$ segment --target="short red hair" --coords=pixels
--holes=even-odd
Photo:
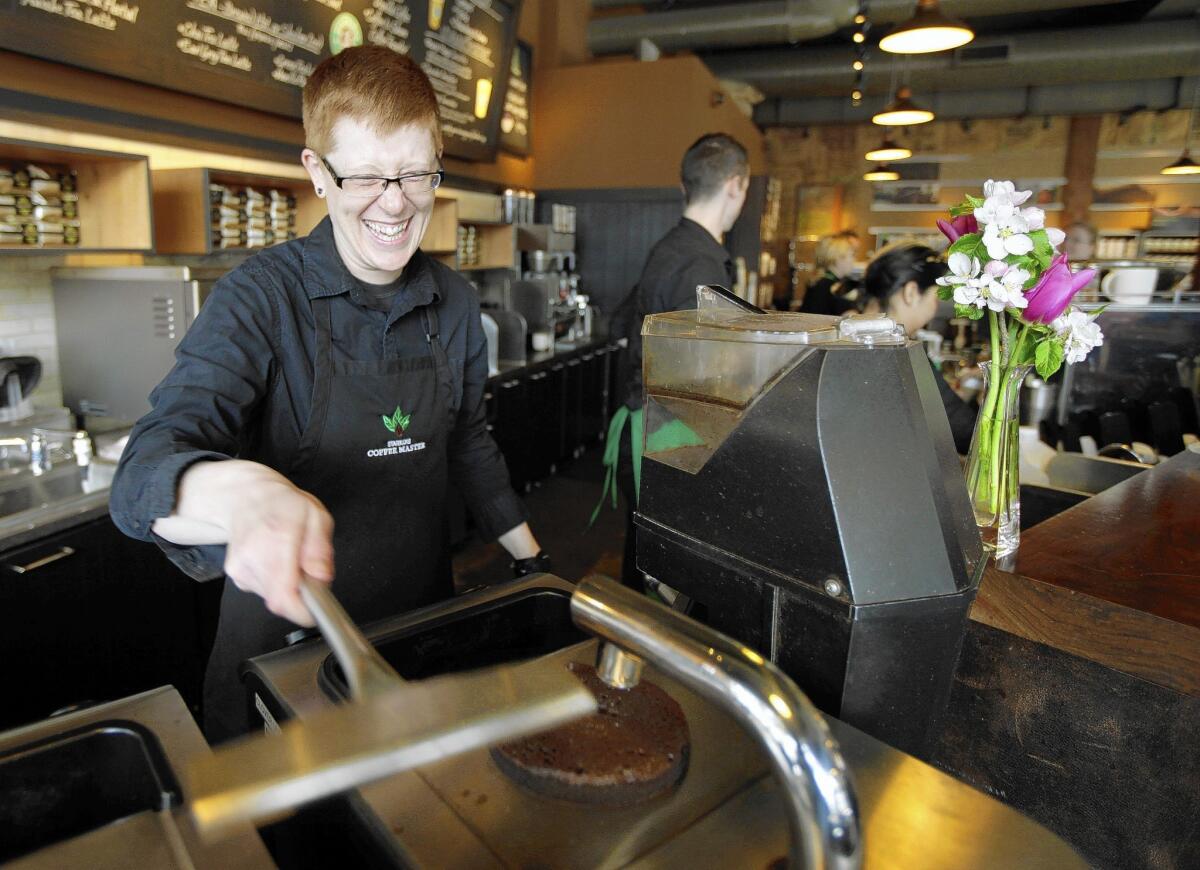
[[[308,78],[303,91],[303,122],[307,147],[322,155],[333,149],[333,128],[339,119],[348,118],[359,121],[381,136],[385,136],[404,126],[421,125],[430,128],[438,156],[442,153],[442,139],[436,94],[427,76],[412,59],[382,46],[362,45],[348,48],[320,63]]]

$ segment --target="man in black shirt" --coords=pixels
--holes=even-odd
[[[684,197],[682,220],[653,246],[633,293],[637,315],[631,319],[628,331],[630,368],[623,390],[624,404],[611,420],[604,461],[609,470],[606,494],[614,483],[618,484],[630,505],[621,582],[641,590],[641,577],[634,564],[634,529],[632,519],[639,486],[642,443],[642,321],[647,314],[695,308],[697,285],[716,284],[731,288],[735,278],[732,260],[722,241],[743,210],[749,182],[749,164],[746,149],[729,135],[717,133],[703,136],[686,151],[681,164],[681,185]]]

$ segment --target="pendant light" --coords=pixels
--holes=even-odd
[[[922,54],[950,50],[971,42],[976,36],[969,26],[962,22],[944,15],[940,11],[937,0],[919,0],[913,17],[896,28],[879,42],[879,48],[884,51],[897,54]]]
[[[899,173],[891,169],[885,163],[879,163],[875,167],[863,174],[863,180],[875,182],[884,181],[895,181],[900,179]]]
[[[885,163],[896,160],[901,160],[911,157],[913,153],[910,149],[898,144],[886,136],[880,146],[869,151],[865,154],[865,159],[871,161]]]
[[[875,124],[885,126],[907,126],[925,123],[933,120],[935,116],[933,112],[927,109],[920,107],[911,100],[911,88],[905,86],[898,89],[892,102],[887,105],[883,111],[873,116],[872,120]]]
[[[1198,164],[1190,157],[1189,153],[1186,149],[1179,159],[1173,163],[1161,169],[1160,173],[1164,175],[1193,175],[1200,174],[1200,164]]]
[[[1181,155],[1176,161],[1160,170],[1160,174],[1171,176],[1193,175],[1200,174],[1200,166],[1191,157],[1189,151],[1197,116],[1197,108],[1200,103],[1200,80],[1198,80],[1193,96],[1193,100],[1184,142],[1184,149]]]

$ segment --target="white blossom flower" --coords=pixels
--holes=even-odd
[[[951,254],[948,260],[950,273],[935,280],[937,284],[943,286],[954,286],[964,284],[980,272],[980,264],[978,259],[959,252]]]
[[[1003,220],[987,223],[983,236],[983,242],[990,258],[1000,260],[1009,255],[1023,255],[1029,253],[1034,247],[1032,239],[1025,233],[1024,222],[1019,213],[1014,210],[1012,215]]]
[[[990,179],[984,184],[983,190],[985,198],[999,198],[1007,200],[1014,206],[1019,206],[1032,195],[1032,191],[1016,191],[1013,181],[994,181]]]
[[[1041,208],[1035,207],[1029,207],[1020,210],[1020,215],[1025,225],[1026,231],[1032,231],[1045,228],[1045,213]]]
[[[1057,248],[1065,239],[1065,234],[1063,230],[1057,228],[1049,227],[1046,230],[1048,239],[1052,247]]]
[[[981,308],[985,307],[987,300],[982,296],[979,284],[976,280],[972,280],[957,286],[954,291],[953,298],[955,303],[966,306],[973,306]]]
[[[1092,349],[1103,344],[1103,334],[1100,328],[1088,314],[1072,306],[1068,312],[1053,321],[1050,327],[1062,338],[1066,361],[1071,364],[1083,361]]]
[[[1024,284],[1030,279],[1030,273],[1023,269],[1009,266],[999,261],[992,261],[985,270],[979,291],[989,309],[998,312],[1011,308],[1023,308],[1028,304],[1023,293]],[[1002,271],[997,267],[1004,267]]]

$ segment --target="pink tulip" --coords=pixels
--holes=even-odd
[[[950,221],[940,219],[936,221],[938,227],[952,244],[963,235],[978,232],[979,228],[976,218],[970,214],[963,214]]]
[[[1072,274],[1066,253],[1060,253],[1052,260],[1051,264],[1042,274],[1037,284],[1025,294],[1028,305],[1021,313],[1025,321],[1035,323],[1049,324],[1057,318],[1067,309],[1076,293],[1090,282],[1097,270],[1088,269]]]

